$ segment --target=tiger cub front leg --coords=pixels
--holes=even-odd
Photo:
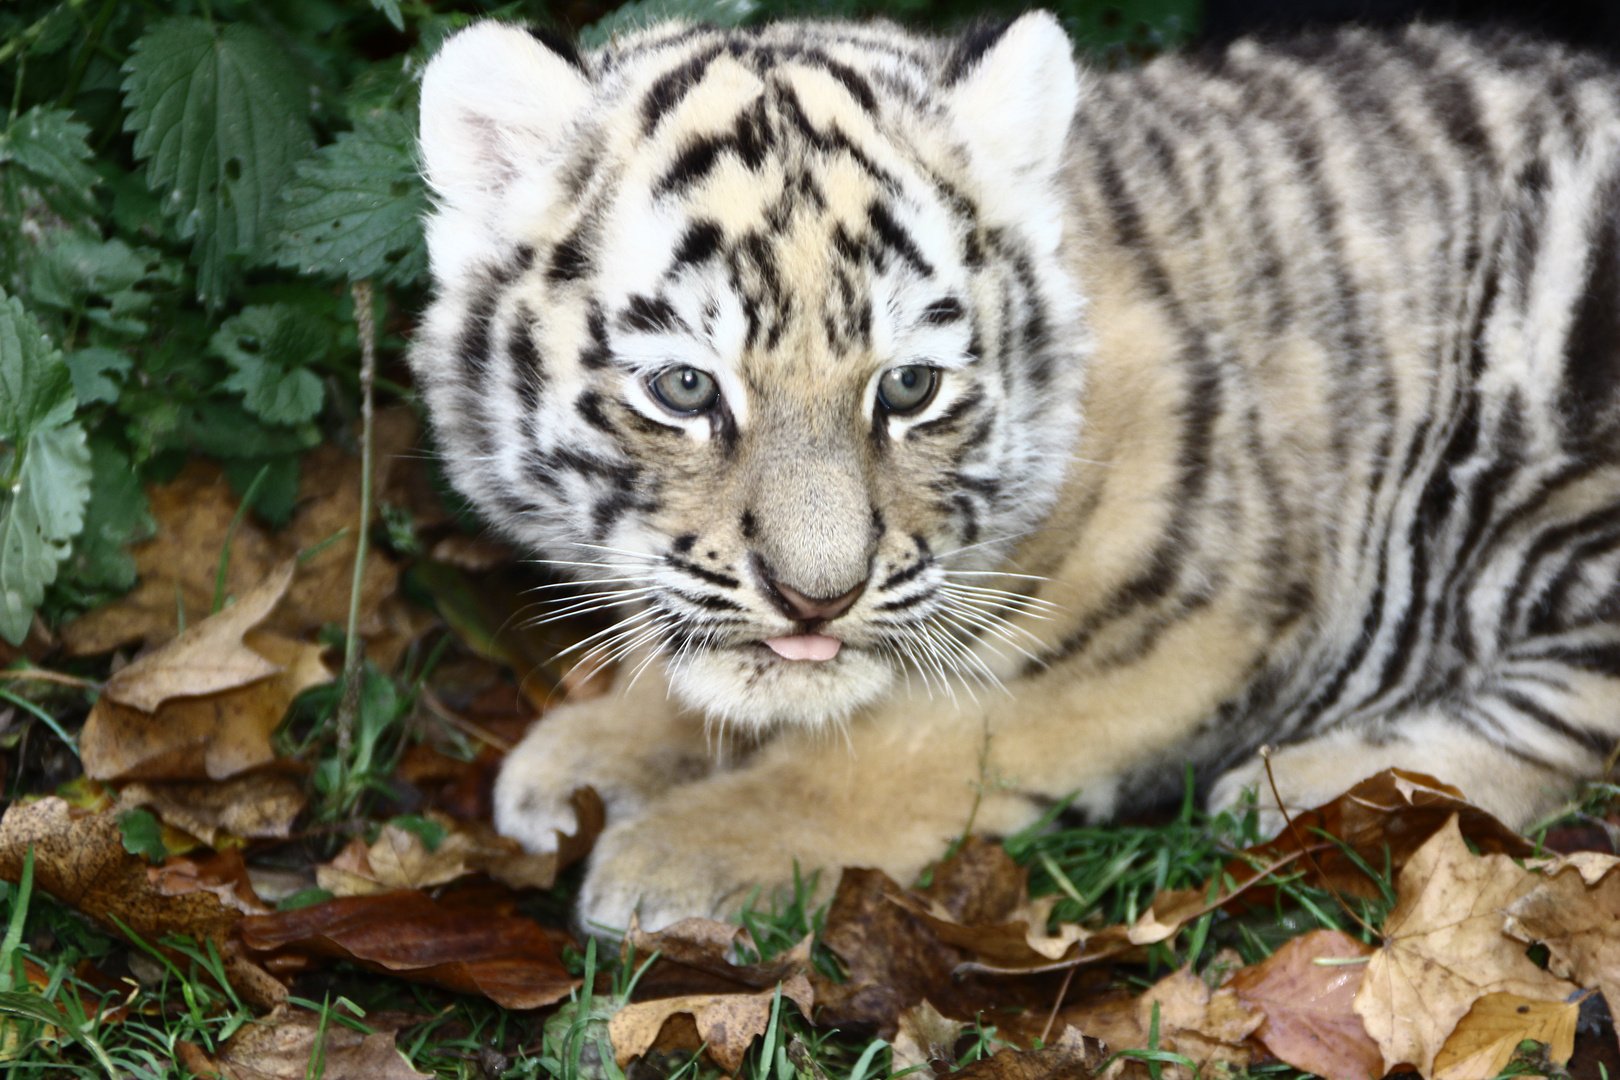
[[[829,896],[844,866],[875,867],[906,885],[966,829],[1007,835],[1037,819],[1041,809],[1029,798],[985,780],[983,723],[971,716],[921,715],[915,708],[854,720],[846,739],[830,731],[786,731],[741,767],[666,791],[633,820],[610,825],[597,843],[579,900],[579,920],[588,931],[619,932],[636,912],[643,928],[657,928],[689,916],[732,918],[759,888],[762,906],[789,894],[797,873],[816,878],[815,899]]]
[[[557,830],[573,834],[578,822],[569,797],[576,788],[589,784],[601,795],[610,824],[634,818],[651,801],[671,787],[703,777],[745,752],[718,731],[708,731],[701,716],[680,710],[670,698],[661,673],[650,667],[636,680],[627,674],[635,665],[625,665],[609,692],[598,698],[559,707],[540,718],[506,758],[494,789],[494,818],[497,829],[537,854],[557,849]]]

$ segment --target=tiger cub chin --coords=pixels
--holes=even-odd
[[[451,38],[425,72],[420,152],[438,201],[427,228],[437,290],[411,358],[452,481],[514,542],[584,579],[582,606],[619,605],[587,662],[618,661],[611,693],[550,712],[509,757],[496,790],[498,827],[538,851],[574,825],[569,792],[593,784],[609,812],[581,894],[581,921],[608,929],[735,912],[755,886],[788,883],[798,867],[876,866],[905,881],[969,824],[998,833],[1028,826],[1058,799],[1100,816],[1172,795],[1190,764],[1212,805],[1228,804],[1261,776],[1255,749],[1269,743],[1283,800],[1307,806],[1390,764],[1436,773],[1515,825],[1530,822],[1599,770],[1620,729],[1620,82],[1597,60],[1553,46],[1424,26],[1161,59],[1130,72],[1085,71],[1053,16],[1040,12],[943,40],[880,24],[790,22],[736,31],[672,24],[624,36],[595,53],[490,21]]]

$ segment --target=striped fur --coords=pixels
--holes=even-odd
[[[1419,25],[1394,36],[1357,32],[1157,61],[1130,73],[1078,73],[1057,23],[1041,13],[944,41],[885,27],[794,22],[738,32],[665,25],[584,56],[489,23],[454,38],[426,72],[423,161],[440,199],[428,233],[439,290],[412,357],[452,479],[511,538],[597,582],[585,603],[622,601],[625,620],[598,651],[628,659],[611,695],[549,715],[508,761],[497,794],[500,827],[539,849],[572,820],[563,799],[576,783],[595,783],[611,809],[582,900],[585,917],[621,926],[639,902],[644,925],[733,908],[754,884],[787,881],[794,867],[864,863],[913,874],[977,807],[981,828],[1014,830],[1069,793],[1095,815],[1164,798],[1191,765],[1217,805],[1259,778],[1254,750],[1270,742],[1284,799],[1310,802],[1392,763],[1435,772],[1519,825],[1601,770],[1620,725],[1620,81],[1597,60],[1549,45]],[[876,401],[883,373],[910,364],[938,370],[938,393],[915,415],[886,414]],[[714,378],[719,404],[689,417],[660,405],[651,382],[680,367]],[[844,642],[832,661],[783,661],[758,642],[811,629]],[[865,590],[831,622],[797,622],[782,589],[821,599]]]

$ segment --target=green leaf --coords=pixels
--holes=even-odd
[[[279,303],[268,305],[249,305],[238,315],[226,321],[210,340],[210,349],[235,369],[222,385],[243,394],[245,408],[267,422],[290,426],[307,422],[317,415],[325,398],[319,378],[303,366],[323,361],[328,351],[327,335],[291,305]]]
[[[127,454],[108,438],[95,437],[89,443],[92,478],[83,529],[75,541],[67,571],[80,588],[125,591],[134,586],[138,571],[134,560],[126,549],[129,544],[152,535],[156,530],[144,492]]]
[[[421,841],[428,852],[435,852],[448,835],[447,829],[438,822],[420,815],[400,815],[390,819],[388,823],[416,836]]]
[[[72,538],[82,530],[90,486],[91,468],[84,429],[75,423],[34,432],[17,449],[0,458],[0,472],[16,477],[9,491],[0,494],[0,636],[17,645],[26,637],[34,611],[44,596],[45,587],[55,580],[59,563],[69,555]]]
[[[427,265],[421,222],[429,204],[415,161],[415,120],[406,114],[378,110],[358,119],[354,131],[345,133],[298,166],[299,182],[287,190],[278,230],[271,247],[277,264],[303,272],[356,280],[368,277],[399,285],[413,284],[425,276]]]
[[[399,4],[399,0],[371,0],[371,6],[376,10],[383,13],[396,30],[404,31],[405,27],[403,16]]]
[[[744,24],[760,11],[758,0],[632,0],[580,31],[578,42],[581,49],[594,49],[604,46],[613,38],[671,19],[681,19],[694,23],[704,23],[717,27],[730,27]]]
[[[37,322],[16,297],[8,297],[0,289],[0,440],[19,443],[38,430],[63,424],[73,417],[74,401],[70,371]]]
[[[75,396],[81,406],[97,402],[115,402],[119,398],[123,379],[132,366],[132,361],[125,353],[113,348],[97,346],[79,350],[66,355],[64,359],[70,371]],[[108,373],[115,373],[119,379],[110,378]]]
[[[241,497],[248,492],[261,471],[268,467],[251,503],[251,509],[273,528],[281,528],[289,521],[296,506],[300,474],[300,454],[289,454],[264,458],[237,457],[225,459],[221,464],[234,493]]]
[[[198,18],[174,18],[159,24],[134,43],[123,88],[129,115],[125,128],[136,132],[135,155],[146,162],[149,186],[163,194],[165,211],[176,218],[180,238],[195,239],[192,260],[197,269],[199,297],[212,305],[223,301],[234,276],[233,258],[252,256],[263,246],[277,198],[311,144],[308,87],[286,50],[262,30],[242,23],[217,28]]]
[[[87,162],[94,154],[85,141],[91,130],[89,126],[74,120],[71,110],[36,106],[15,119],[0,134],[0,164],[12,163],[25,169],[39,181],[52,187],[52,204],[82,212],[93,208],[93,189],[101,178]]]
[[[167,852],[162,836],[162,828],[156,817],[148,809],[136,808],[121,813],[117,818],[123,847],[129,853],[146,857],[150,862],[157,863],[162,861]]]
[[[36,304],[69,313],[80,313],[92,324],[124,337],[145,336],[149,326],[136,316],[145,314],[154,304],[153,292],[137,287],[152,280],[172,284],[179,280],[179,266],[151,248],[132,248],[120,239],[104,241],[80,235],[63,236],[31,264],[29,272],[29,297]],[[93,298],[101,298],[105,303],[87,303]]]

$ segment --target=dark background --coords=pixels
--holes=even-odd
[[[1202,40],[1214,44],[1248,33],[1286,32],[1309,27],[1355,22],[1371,25],[1393,25],[1419,18],[1475,24],[1507,24],[1620,57],[1620,0],[1570,0],[1555,2],[1524,0],[1205,0]]]

